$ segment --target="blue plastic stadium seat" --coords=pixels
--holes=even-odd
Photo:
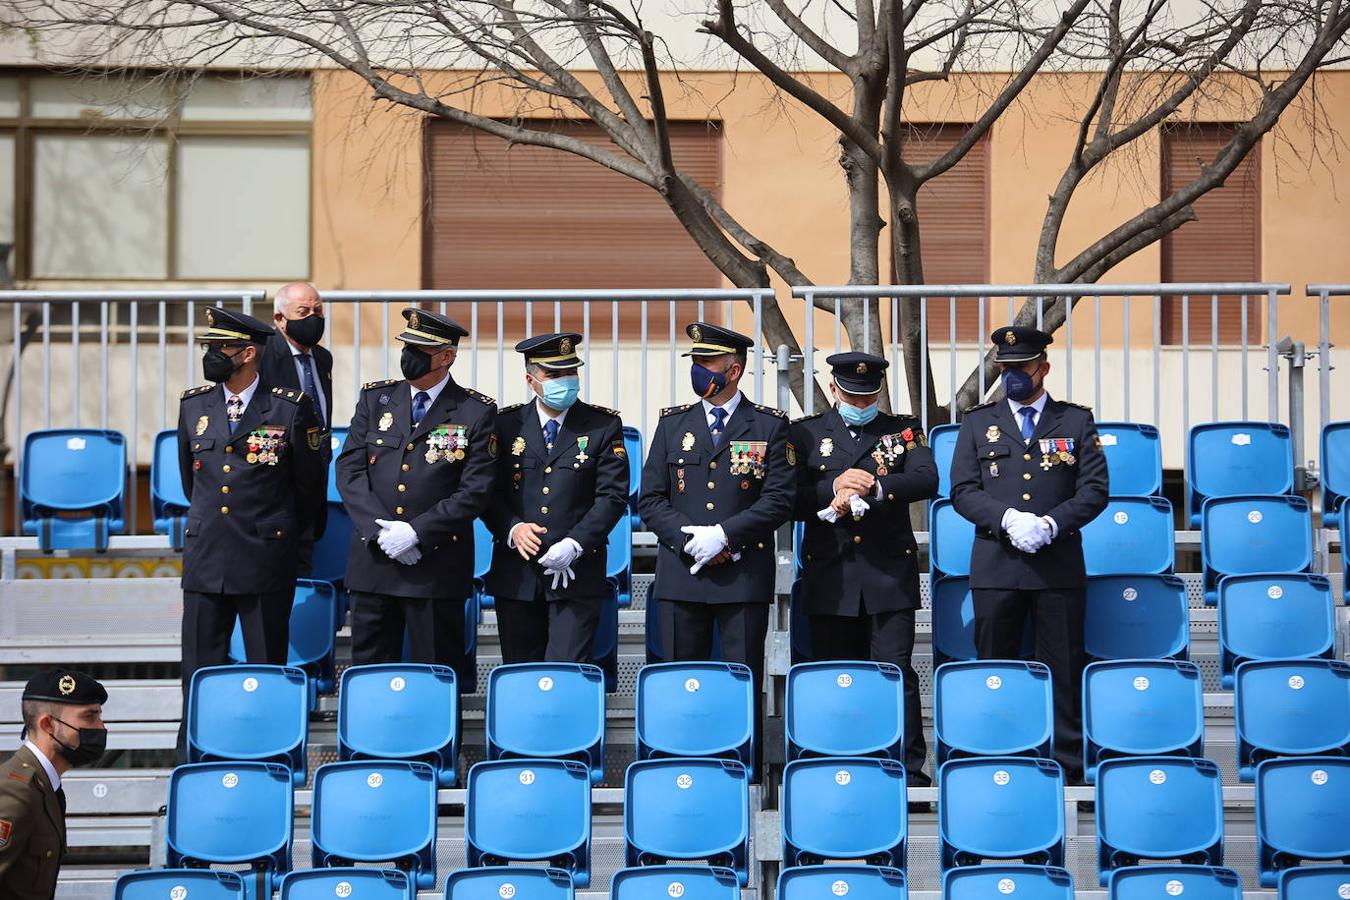
[[[1331,866],[1307,866],[1280,870],[1278,878],[1278,900],[1329,900],[1350,895],[1350,869],[1342,865]]]
[[[1332,657],[1335,645],[1334,602],[1329,581],[1323,575],[1236,575],[1225,578],[1219,584],[1218,598],[1221,685],[1232,689],[1235,667],[1243,661],[1268,659]]]
[[[1201,512],[1201,554],[1205,574],[1206,602],[1211,605],[1217,602],[1217,581],[1224,576],[1269,573],[1292,573],[1309,571],[1313,561],[1311,517],[1307,501],[1297,496],[1241,496],[1206,501]]]
[[[630,484],[629,505],[631,526],[635,531],[641,528],[640,516],[637,511],[637,503],[641,493],[641,479],[642,469],[645,458],[644,439],[638,427],[624,425],[623,432],[626,454],[629,462]]]
[[[150,494],[152,506],[153,528],[155,533],[168,535],[173,549],[182,549],[187,512],[190,505],[183,488],[179,461],[176,429],[165,429],[155,436],[150,475]]]
[[[456,870],[447,879],[444,891],[444,900],[483,900],[487,898],[508,898],[512,900],[572,900],[575,892],[571,875],[562,869],[495,866]]]
[[[939,484],[937,498],[950,498],[951,488],[950,470],[960,426],[958,422],[934,426],[929,432],[928,439],[938,472]]]
[[[975,537],[975,525],[958,514],[949,499],[937,499],[930,505],[930,572],[934,579],[950,576],[969,576],[971,551]]]
[[[1136,497],[1161,496],[1163,472],[1160,433],[1153,425],[1122,422],[1098,422],[1097,427],[1102,449],[1107,462],[1111,496],[1116,497]]]
[[[1065,838],[1064,809],[1064,778],[1060,766],[1054,760],[1019,757],[981,757],[950,760],[940,767],[938,813],[942,869],[975,864],[985,859],[1020,860],[1040,865],[1063,866]]]
[[[23,535],[37,535],[42,552],[60,549],[107,550],[109,535],[125,532],[124,504],[127,469],[126,439],[120,432],[94,429],[59,429],[30,432],[25,438],[20,470],[20,489]]]
[[[949,576],[930,580],[933,663],[938,666],[950,661],[976,660],[979,656],[974,641],[974,614],[973,597],[969,585],[969,578],[964,576]]]
[[[741,886],[748,882],[749,795],[747,769],[738,761],[719,759],[654,759],[632,763],[626,771],[624,796],[625,864],[630,867],[682,860],[706,860],[709,864],[733,869]]]
[[[397,869],[342,868],[338,869],[312,869],[293,872],[281,879],[279,900],[330,900],[334,898],[350,897],[359,900],[415,900],[415,888],[407,874]],[[190,895],[185,900],[197,900]]]
[[[488,759],[521,758],[563,758],[579,760],[588,766],[593,782],[599,783],[604,773],[605,692],[603,674],[597,666],[568,663],[524,663],[498,666],[489,675],[485,724]]]
[[[696,865],[658,865],[621,869],[615,872],[610,883],[610,900],[666,900],[673,897],[682,900],[740,900],[740,885],[735,872],[728,868]]]
[[[903,764],[891,759],[827,757],[790,761],[784,769],[781,804],[784,867],[815,864],[828,860],[861,860],[869,864],[905,869],[906,863],[907,819],[907,781]]]
[[[118,877],[114,886],[113,900],[165,900],[172,897],[182,897],[186,900],[245,900],[247,894],[244,879],[238,872],[202,869],[162,869],[127,872]]]
[[[1288,427],[1278,423],[1238,421],[1203,424],[1191,428],[1188,444],[1189,509],[1192,527],[1200,526],[1203,503],[1208,499],[1245,495],[1271,495],[1291,493],[1293,485],[1292,439]]]
[[[288,767],[274,763],[246,762],[212,762],[178,766],[169,777],[166,826],[166,866],[173,868],[219,865],[252,864],[262,870],[267,892],[276,889],[277,880],[291,868],[293,808],[292,777]]]
[[[942,900],[986,900],[997,895],[1003,896],[1014,895],[1021,900],[1074,900],[1074,888],[1072,878],[1064,868],[1050,866],[1014,865],[985,865],[949,869],[942,875]]]
[[[335,662],[337,619],[337,592],[332,583],[309,579],[297,579],[289,623],[287,665],[304,669],[311,674],[311,707],[313,703],[313,693],[332,693],[335,687]],[[236,662],[246,661],[246,650],[240,623],[236,621],[229,648],[230,658]]]
[[[1053,721],[1050,673],[1048,667],[1038,662],[992,661],[957,662],[941,665],[934,674],[934,736],[937,744],[936,759],[939,766],[952,756],[1012,756],[1025,755],[1049,758],[1052,754]]]
[[[1269,759],[1257,765],[1255,797],[1259,884],[1263,887],[1276,886],[1279,872],[1304,861],[1336,861],[1350,865],[1350,760],[1342,757],[1306,757],[1294,759]]]
[[[1175,536],[1171,503],[1163,497],[1112,497],[1104,511],[1081,530],[1086,571],[1089,576],[1123,574],[1157,574],[1172,573],[1175,562]]]
[[[1173,575],[1127,575],[1088,578],[1084,644],[1089,656],[1099,659],[1119,659],[1187,657],[1189,650],[1189,612],[1186,583]]]
[[[632,594],[632,537],[633,527],[631,517],[623,516],[616,524],[609,534],[607,541],[607,560],[606,575],[615,588],[619,607],[626,608],[631,606]]]
[[[1203,756],[1204,721],[1202,679],[1199,667],[1190,661],[1141,659],[1092,663],[1083,673],[1083,732],[1086,782],[1094,784],[1098,762],[1116,756],[1152,756],[1180,754],[1198,758]]]
[[[1322,528],[1337,528],[1341,525],[1344,501],[1350,494],[1350,421],[1327,423],[1322,429],[1320,439],[1321,454],[1322,514]]]
[[[495,539],[482,519],[475,518],[473,522],[474,562],[474,590],[478,596],[480,607],[486,609],[495,607],[495,598],[486,590],[486,579],[490,571]]]
[[[1137,865],[1141,859],[1170,860],[1214,866],[1222,865],[1223,803],[1219,767],[1210,760],[1156,756],[1148,757],[1122,757],[1101,761],[1097,773],[1096,825],[1098,838],[1098,871],[1100,883],[1106,887],[1111,869]]]
[[[187,740],[188,762],[238,760],[279,762],[290,767],[295,785],[303,786],[306,780],[309,692],[307,675],[299,668],[264,665],[234,665],[202,668],[192,674],[189,689]]]
[[[1304,660],[1247,661],[1237,668],[1234,693],[1235,724],[1240,781],[1254,781],[1256,763],[1272,757],[1325,755],[1350,756],[1350,663],[1340,660]]]
[[[322,765],[315,772],[311,826],[313,868],[358,863],[391,862],[408,874],[418,890],[434,889],[436,878],[437,783],[434,769],[425,763],[397,761],[351,761]]]
[[[755,687],[749,667],[740,664],[688,662],[650,665],[642,668],[637,675],[635,724],[638,760],[659,757],[721,757],[737,759],[747,766],[753,765]]]
[[[1242,900],[1242,883],[1238,873],[1229,868],[1194,865],[1128,866],[1111,871],[1108,882],[1108,900],[1156,900],[1161,897],[1183,897],[1187,900]]]
[[[899,760],[903,754],[904,698],[900,668],[892,664],[856,661],[811,663],[792,666],[787,677],[784,723],[789,761],[805,755],[826,756],[884,756]]]
[[[409,759],[435,764],[439,785],[447,787],[455,785],[458,754],[459,700],[455,671],[449,666],[397,663],[348,667],[342,674],[337,724],[339,760],[374,759]]]
[[[584,888],[590,885],[591,783],[587,766],[574,760],[513,759],[478,763],[468,770],[465,837],[468,865],[472,868],[501,865],[513,861],[548,861],[551,866],[569,871],[577,888]]]
[[[776,896],[782,900],[816,900],[827,896],[840,897],[847,896],[852,900],[907,900],[908,890],[904,872],[898,868],[848,865],[840,866],[822,866],[791,867],[782,871],[778,879]]]
[[[342,498],[337,483],[337,472],[336,463],[345,446],[345,442],[349,431],[349,427],[343,426],[335,426],[330,433],[330,442],[331,456],[328,469],[327,490],[327,498],[330,503],[342,503]]]

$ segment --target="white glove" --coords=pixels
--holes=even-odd
[[[1033,514],[1028,512],[1009,510],[1004,517],[1003,525],[1014,547],[1024,553],[1034,553],[1049,542],[1049,526]]]
[[[382,530],[377,539],[380,547],[389,557],[394,558],[413,548],[419,541],[417,534],[407,522],[401,521],[381,520],[377,519],[376,524],[381,526]]]
[[[422,555],[420,549],[415,546],[393,557],[398,562],[405,565],[413,565],[420,561]]]
[[[727,539],[721,525],[703,526],[690,525],[682,527],[681,532],[691,535],[690,540],[684,545],[684,552],[693,557],[699,565],[705,564],[715,557],[727,547]]]
[[[570,566],[560,568],[545,569],[545,572],[552,575],[552,589],[557,590],[561,587],[566,588],[575,577],[574,573]]]
[[[545,570],[558,570],[568,568],[579,558],[583,555],[583,549],[577,541],[568,537],[557,542],[539,558],[538,562]]]
[[[851,514],[860,518],[865,515],[869,507],[865,501],[857,495],[854,495],[849,497]],[[834,510],[833,506],[828,506],[817,513],[818,518],[825,522],[832,524],[838,520],[839,514]]]

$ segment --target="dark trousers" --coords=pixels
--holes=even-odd
[[[404,661],[404,644],[406,635],[409,662],[446,665],[455,668],[461,686],[475,673],[466,672],[467,662],[465,650],[465,600],[448,598],[415,598],[360,592],[351,592],[352,663],[358,665]]]
[[[976,647],[981,659],[1017,659],[1021,657],[1025,620],[1028,613],[1034,617],[1035,658],[1051,669],[1055,724],[1055,758],[1062,765],[1069,783],[1082,783],[1081,679],[1086,662],[1084,647],[1085,588],[1026,590],[973,589]]]
[[[893,664],[900,668],[903,682],[905,742],[904,761],[910,786],[923,787],[932,785],[932,780],[923,770],[928,756],[923,730],[923,718],[918,677],[911,663],[915,636],[915,610],[905,609],[867,615],[850,616],[814,615],[809,616],[813,659],[820,661],[843,660],[868,660]]]
[[[284,665],[288,657],[289,620],[294,597],[294,590],[259,594],[212,594],[184,591],[183,604],[181,666],[183,693],[183,708],[177,744],[178,762],[186,763],[186,737],[188,692],[193,673],[202,668],[228,664],[230,640],[237,618],[243,635],[247,663]]]
[[[503,662],[507,664],[545,661],[552,662],[594,663],[593,650],[603,599],[595,597],[544,600],[542,588],[533,600],[496,597],[495,606]]]

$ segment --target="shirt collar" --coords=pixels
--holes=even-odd
[[[428,408],[435,403],[438,397],[447,385],[450,379],[448,369],[446,374],[442,380],[435,385],[425,389],[418,388],[409,382],[409,386],[412,398],[415,400],[416,394],[423,391],[429,395]]]
[[[729,421],[734,414],[740,403],[743,395],[739,390],[721,408],[726,411],[726,421]],[[705,418],[711,421],[714,409],[718,408],[705,399],[701,401],[705,412]]]
[[[260,383],[260,377],[256,375],[253,382],[247,387],[236,395],[241,399],[244,408],[247,408]],[[232,396],[236,396],[227,388],[224,389],[227,401]]]
[[[1008,402],[1015,419],[1020,425],[1020,410],[1027,407],[1033,408],[1036,412],[1036,416],[1037,420],[1043,412],[1049,398],[1048,392],[1042,392],[1039,398],[1031,404],[1025,404],[1009,399]]]
[[[53,762],[30,740],[25,740],[24,744],[37,759],[45,772],[51,785],[53,791],[59,790],[61,783],[61,776],[56,772]]]
[[[544,405],[536,399],[534,405],[539,419],[541,430],[550,421],[556,421],[560,427],[565,420],[568,410],[561,410],[556,417],[551,417],[545,412]]]

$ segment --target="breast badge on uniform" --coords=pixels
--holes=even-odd
[[[997,425],[990,425],[987,430],[985,436],[987,442],[992,443],[998,442],[1001,438],[1001,431]]]
[[[521,436],[517,436],[513,441],[511,447],[511,454],[516,457],[522,456],[526,448],[526,440]]]
[[[821,439],[819,448],[819,452],[822,457],[829,457],[833,454],[834,447],[832,439],[828,437]]]
[[[695,445],[695,437],[692,432],[686,431],[682,437],[681,448],[685,451],[689,451],[693,449]]]
[[[195,435],[199,436],[203,435],[206,431],[209,425],[209,418],[206,416],[202,416],[197,420]]]
[[[381,416],[378,422],[377,427],[379,431],[384,432],[388,431],[392,427],[393,421],[393,416],[391,412],[385,411]]]
[[[576,455],[576,461],[573,465],[574,468],[578,468],[590,458],[586,452],[589,441],[589,437],[584,435],[577,438],[577,445],[578,451]]]

